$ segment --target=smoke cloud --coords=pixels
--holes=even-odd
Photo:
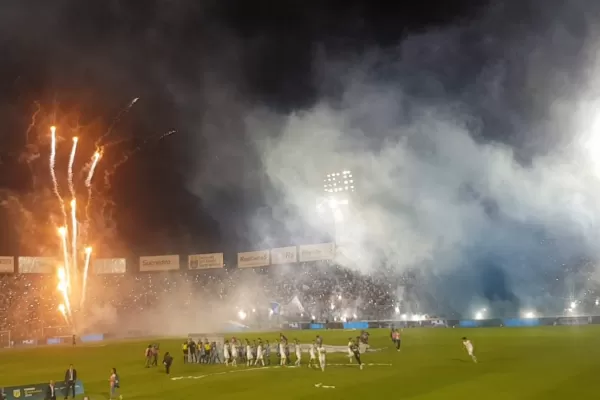
[[[565,269],[576,273],[580,264],[597,259],[600,183],[598,164],[598,89],[597,40],[592,40],[595,20],[589,19],[598,6],[586,1],[565,9],[534,8],[538,14],[527,28],[516,28],[511,19],[524,17],[514,10],[496,7],[471,24],[408,37],[393,49],[377,49],[351,60],[335,58],[322,51],[314,62],[323,96],[313,107],[284,114],[273,112],[266,118],[264,109],[250,113],[245,121],[270,182],[283,196],[270,203],[273,213],[290,208],[297,210],[297,218],[283,219],[287,232],[298,232],[300,225],[326,230],[315,210],[316,199],[323,196],[322,181],[327,173],[350,169],[354,175],[357,194],[336,230],[343,230],[340,262],[369,274],[385,266],[399,272],[417,271],[423,294],[421,308],[442,312],[463,311],[491,305],[497,314],[510,314],[531,307],[541,311],[563,310],[567,298],[584,296],[591,284],[571,285],[563,278]],[[256,232],[264,232],[264,222],[258,222]],[[296,244],[304,240],[298,235],[291,235]]]

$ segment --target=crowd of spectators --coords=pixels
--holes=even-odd
[[[88,307],[105,307],[115,311],[117,320],[159,307],[183,313],[190,307],[198,307],[199,301],[205,309],[225,304],[232,309],[230,318],[235,318],[240,307],[244,307],[248,313],[257,311],[262,315],[293,320],[334,320],[358,318],[387,318],[393,312],[396,302],[398,282],[385,277],[366,275],[324,262],[264,268],[234,269],[218,269],[195,271],[184,270],[159,273],[134,273],[103,275],[90,275],[86,300],[87,306],[76,312],[85,313]],[[13,338],[23,335],[41,337],[50,334],[60,334],[49,329],[67,324],[58,309],[62,302],[55,275],[8,274],[0,276],[0,331],[11,331]],[[277,303],[281,306],[273,312],[273,303]]]

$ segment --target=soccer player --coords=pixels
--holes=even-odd
[[[314,341],[309,348],[309,353],[310,357],[308,365],[309,368],[315,366],[316,366],[316,357],[317,349],[316,344]]]
[[[301,364],[301,347],[299,342],[298,339],[294,339],[295,347],[296,360],[295,364],[296,366],[300,366]]]
[[[264,368],[265,365],[263,355],[263,346],[261,341],[259,341],[257,347],[257,351],[255,365],[258,365],[259,361],[261,363]]]
[[[233,339],[231,345],[231,352],[232,366],[237,367],[238,350],[237,345],[235,341],[235,339]]]
[[[393,341],[395,345],[398,352],[400,351],[401,344],[401,340],[400,331],[397,329],[395,329],[392,334]]]
[[[285,345],[284,341],[281,341],[279,344],[280,360],[280,364],[281,366],[285,366],[287,361]]]
[[[266,340],[265,343],[265,353],[266,361],[267,365],[270,365],[271,348],[270,344],[268,340]]]
[[[320,366],[322,371],[324,372],[326,364],[326,353],[325,348],[321,345],[322,346],[318,347],[319,361]]]
[[[226,340],[224,344],[223,350],[225,365],[228,366],[229,364],[230,359],[229,342]]]
[[[249,366],[253,365],[253,355],[252,348],[249,341],[247,339],[246,342],[246,362],[247,366]]]
[[[120,382],[119,377],[117,373],[116,368],[112,368],[111,370],[111,374],[109,379],[110,385],[110,400],[111,400],[115,397],[117,392],[120,388]],[[119,399],[123,399],[123,396],[119,394]]]
[[[463,337],[462,340],[463,345],[465,348],[468,354],[472,359],[475,363],[477,363],[477,359],[475,355],[474,354],[474,347],[470,340],[466,337]]]
[[[349,363],[352,364],[352,360],[354,357],[353,351],[352,348],[354,344],[353,339],[351,338],[349,338],[348,347],[348,353]]]
[[[361,361],[361,356],[358,344],[351,342],[351,346],[350,348],[352,352],[354,357],[358,363],[359,366],[362,371],[363,367],[363,363]]]

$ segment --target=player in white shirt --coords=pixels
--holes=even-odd
[[[249,366],[253,365],[253,359],[254,359],[253,355],[252,348],[249,342],[247,340],[246,348],[246,352],[247,366]]]
[[[477,363],[477,359],[475,355],[474,354],[474,347],[470,340],[468,338],[464,337],[463,336],[462,341],[463,345],[465,348],[468,354],[472,359],[475,363]]]
[[[326,364],[326,353],[325,349],[322,344],[319,348],[318,346],[319,363],[322,371],[324,372]]]
[[[349,341],[347,347],[348,347],[347,351],[348,353],[349,363],[352,364],[353,362],[354,354],[352,348],[352,347],[354,344],[353,339],[349,337]]]
[[[317,361],[316,360],[317,348],[315,343],[313,342],[310,347],[309,349],[309,353],[310,357],[308,365],[309,368],[315,366]]]
[[[280,360],[281,360],[280,364],[281,366],[285,366],[287,361],[285,347],[285,345],[283,341],[282,340],[279,344],[280,356]]]
[[[232,366],[237,367],[237,363],[238,353],[237,343],[234,341],[232,341],[231,344],[230,349],[231,347],[231,352]]]
[[[262,342],[259,342],[257,347],[257,351],[255,365],[258,365],[259,361],[262,365],[263,366],[265,366],[265,364],[263,356],[263,347]]]
[[[295,340],[295,348],[296,360],[295,364],[296,366],[300,366],[301,364],[301,350],[302,352],[301,346],[298,340],[296,338]]]
[[[225,364],[227,366],[229,365],[230,357],[229,342],[227,341],[225,341],[223,349],[223,352]]]

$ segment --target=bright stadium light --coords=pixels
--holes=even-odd
[[[395,312],[397,315],[400,311],[399,307],[397,305],[395,308]]]
[[[342,300],[342,295],[338,295],[338,300]]]
[[[575,309],[577,306],[577,302],[573,301],[570,304],[570,308],[573,309]]]
[[[595,305],[597,306],[600,305],[600,299],[596,299],[595,301]]]
[[[238,312],[238,316],[240,320],[245,320],[247,316],[247,314],[242,310],[241,310]]]
[[[316,320],[316,317],[313,315],[311,315],[311,320]]]
[[[529,319],[534,318],[536,317],[535,312],[531,311],[527,311],[523,313],[524,317],[524,318]]]
[[[334,310],[335,309],[335,305],[332,303],[330,306],[331,310]]]
[[[401,317],[402,320],[407,320],[407,314],[402,314]]]
[[[484,313],[483,311],[479,311],[475,313],[475,319],[477,320],[479,320],[483,319]]]
[[[357,319],[357,315],[355,312],[353,315],[353,319]]]

